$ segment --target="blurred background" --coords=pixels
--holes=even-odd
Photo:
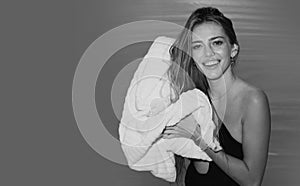
[[[0,181],[5,185],[89,185],[135,186],[146,185],[168,186],[168,183],[151,175],[147,172],[138,172],[103,158],[86,143],[77,126],[72,109],[72,82],[76,67],[81,57],[90,44],[103,34],[116,27],[131,22],[152,19],[172,22],[183,26],[191,12],[201,6],[216,6],[233,21],[241,47],[241,51],[236,71],[242,78],[265,91],[269,98],[272,116],[272,128],[269,157],[263,184],[265,186],[295,186],[300,184],[300,152],[298,143],[300,139],[300,89],[299,76],[300,64],[299,60],[300,26],[297,13],[299,2],[290,0],[210,0],[199,1],[193,0],[121,0],[99,1],[91,0],[83,1],[75,0],[73,1],[32,1],[20,2],[12,1],[4,3],[1,7],[1,41],[2,46],[1,61],[5,66],[1,67],[2,85],[1,93],[3,110],[2,123],[5,128],[1,131],[4,144],[1,153],[1,170],[3,177]],[[127,46],[116,52],[105,65],[99,75],[96,87],[96,101],[98,112],[107,129],[114,137],[118,139],[118,126],[126,91],[137,64],[131,62],[144,56],[152,42],[146,41]],[[170,30],[170,36],[175,37],[177,30]],[[121,88],[113,92],[113,85]],[[110,102],[113,98],[115,106]]]

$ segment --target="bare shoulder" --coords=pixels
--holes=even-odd
[[[242,80],[239,80],[239,88],[240,86],[239,97],[240,97],[244,100],[244,104],[262,104],[269,101],[268,100],[266,93],[262,90]]]
[[[266,93],[262,90],[258,88],[253,86],[249,86],[248,89],[245,89],[245,95],[247,99],[246,98],[247,104],[251,107],[257,107],[262,106],[266,104],[268,105],[268,99]]]
[[[239,96],[241,99],[241,101],[244,106],[243,112],[245,117],[251,115],[251,116],[255,115],[268,114],[269,110],[269,103],[267,95],[264,91],[242,80],[240,80],[240,89]]]

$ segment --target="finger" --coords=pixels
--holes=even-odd
[[[164,129],[167,130],[173,130],[178,131],[182,133],[191,133],[189,131],[180,126],[176,125],[174,126],[168,126]]]
[[[168,129],[170,130],[174,130],[178,127],[176,126],[166,126],[165,129],[167,130]]]
[[[188,127],[188,129],[183,126],[178,126],[178,129],[182,130],[186,135],[194,136],[194,135],[198,136],[201,135],[201,129],[196,127],[198,126],[198,124],[192,132]]]
[[[188,132],[188,131],[181,128],[182,127],[173,126],[172,127],[168,127],[168,129],[164,129],[166,130],[162,133],[168,135],[173,134],[177,136],[177,137],[181,137],[185,138],[192,139],[193,135],[192,133]]]
[[[168,129],[164,131],[163,134],[175,134],[179,132],[175,130],[173,130]]]
[[[186,128],[178,127],[177,131],[179,131],[179,133],[184,134],[186,136],[190,137],[194,134],[188,130],[184,129]]]
[[[164,139],[168,139],[179,138],[180,136],[181,135],[173,134],[167,134],[169,135],[164,135],[163,137]]]
[[[191,138],[192,136],[193,135],[185,131],[178,128],[175,130],[170,130],[168,129],[163,132],[163,134],[169,135],[173,134],[171,135],[175,135],[186,138]]]
[[[169,139],[174,138],[183,138],[190,139],[192,138],[191,135],[183,133],[175,132],[174,131],[169,133],[164,133],[163,136],[163,138]]]
[[[178,125],[177,128],[180,130],[184,131],[188,133],[191,133],[192,135],[192,132],[182,126]]]
[[[169,139],[171,135],[172,134],[163,134],[162,137],[164,139]]]
[[[178,130],[178,127],[176,126],[169,126],[165,127],[164,131],[168,130],[171,131]]]

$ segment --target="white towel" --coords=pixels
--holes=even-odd
[[[142,171],[151,171],[153,175],[164,179],[170,182],[174,182],[176,178],[176,171],[175,166],[174,153],[184,157],[201,159],[211,161],[207,154],[200,149],[191,139],[183,138],[164,139],[159,137],[165,127],[177,124],[182,119],[188,115],[192,114],[201,128],[201,133],[203,138],[213,150],[217,151],[221,150],[219,143],[213,136],[215,126],[212,120],[212,111],[211,106],[207,97],[204,93],[197,89],[190,90],[181,94],[178,100],[174,104],[170,101],[174,94],[166,73],[170,65],[170,60],[169,49],[175,39],[164,37],[158,37],[151,46],[147,54],[139,65],[135,73],[127,92],[124,105],[121,121],[119,127],[119,134],[121,145],[128,162],[129,167],[135,170]],[[188,130],[193,131],[195,126],[187,126]]]

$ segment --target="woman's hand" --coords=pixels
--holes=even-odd
[[[183,138],[192,139],[198,147],[199,146],[202,150],[206,150],[207,149],[207,145],[202,138],[201,133],[201,128],[200,126],[194,118],[193,115],[190,115],[188,116],[180,121],[180,122],[173,126],[167,126],[163,132],[162,137],[163,138],[167,139],[178,138]]]

